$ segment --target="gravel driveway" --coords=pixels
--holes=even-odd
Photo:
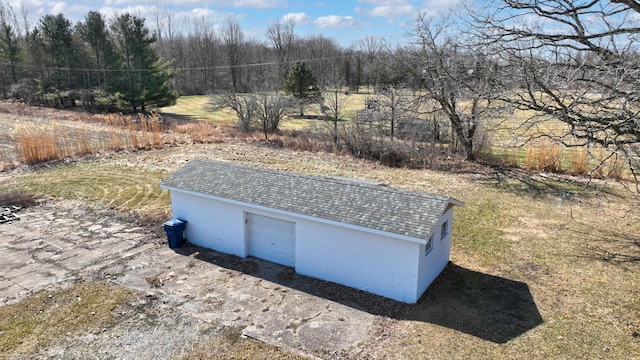
[[[43,356],[61,358],[77,358],[82,357],[160,359],[172,358],[187,350],[207,333],[225,326],[242,327],[245,335],[276,345],[312,354],[331,354],[354,347],[366,337],[376,317],[347,299],[339,302],[330,300],[325,291],[337,285],[299,276],[290,269],[258,259],[243,259],[188,245],[175,251],[168,248],[162,234],[137,225],[123,214],[76,201],[57,201],[22,210],[19,214],[21,220],[0,225],[0,305],[15,303],[36,291],[66,286],[81,280],[107,280],[137,290],[139,294],[137,302],[124,309],[118,324],[97,334],[85,334],[61,348],[49,348]],[[332,292],[350,291],[339,287]]]

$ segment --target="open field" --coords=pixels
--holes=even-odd
[[[162,108],[161,112],[169,116],[180,118],[186,118],[192,120],[202,120],[218,124],[224,124],[233,125],[236,121],[235,114],[229,110],[225,110],[211,111],[208,106],[209,95],[197,95],[195,96],[183,96],[179,98],[176,105],[168,107]],[[286,117],[280,125],[280,129],[285,130],[290,130],[321,129],[330,125],[314,118],[321,115],[320,110],[318,105],[312,104],[305,106],[305,117],[301,117],[294,115]],[[364,102],[371,95],[367,94],[355,94],[353,93],[347,96],[343,94],[338,95],[347,99],[346,105],[344,109],[344,117],[351,118],[355,115],[355,111],[364,108]]]
[[[337,154],[301,152],[267,146],[264,142],[247,143],[220,135],[222,142],[207,144],[178,143],[174,146],[144,151],[113,153],[107,157],[0,173],[0,192],[23,190],[38,197],[76,199],[115,209],[131,217],[150,219],[147,226],[155,228],[168,217],[169,201],[167,194],[158,187],[159,181],[195,156],[313,174],[346,176],[386,182],[393,187],[450,195],[465,202],[467,206],[456,210],[453,233],[452,264],[433,285],[417,305],[401,307],[402,311],[380,310],[373,305],[367,312],[375,317],[374,325],[358,344],[338,354],[319,351],[312,354],[321,358],[366,358],[379,359],[434,358],[504,359],[523,358],[629,359],[640,353],[640,220],[639,197],[616,182],[586,181],[569,177],[541,176],[519,169],[495,169],[472,164],[453,172],[388,168],[375,163]],[[246,339],[238,340],[239,330],[230,328],[211,338],[212,344],[205,343],[185,354],[186,358],[207,358],[207,347],[229,349],[228,356],[271,359],[297,355]],[[75,331],[93,331],[88,327],[80,326]],[[104,327],[118,327],[113,324],[109,318]]]
[[[618,159],[607,150],[595,146],[589,149],[585,147],[567,147],[542,135],[546,134],[561,139],[570,144],[577,142],[569,136],[569,127],[559,121],[551,119],[533,122],[534,126],[523,126],[535,114],[531,111],[515,110],[506,108],[495,114],[495,118],[489,120],[483,124],[481,139],[476,143],[482,143],[482,157],[510,166],[516,165],[532,170],[551,172],[564,172],[572,174],[588,174],[597,178],[630,178],[629,170],[622,158]],[[203,120],[216,124],[233,125],[236,117],[231,111],[225,110],[213,112],[207,110],[208,96],[188,96],[179,98],[177,105],[161,109],[166,115],[195,120]],[[318,105],[308,105],[305,109],[305,117],[290,115],[280,123],[280,130],[306,130],[328,134],[332,132],[332,124],[318,119],[321,114]],[[355,119],[357,111],[364,109],[366,100],[377,95],[368,93],[352,93],[347,96],[343,94],[338,95],[347,100],[341,116],[348,121]],[[460,108],[470,107],[471,103],[461,102]],[[340,126],[345,126],[349,122],[343,122]],[[470,108],[463,111],[469,112]]]

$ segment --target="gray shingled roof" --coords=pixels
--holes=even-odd
[[[161,183],[162,187],[186,190],[290,212],[422,239],[428,239],[435,225],[450,203],[461,205],[460,202],[449,197],[395,189],[362,181],[344,179],[333,177],[315,176],[201,159],[194,159]]]

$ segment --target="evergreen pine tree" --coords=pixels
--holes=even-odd
[[[173,75],[168,69],[169,63],[162,64],[152,47],[157,39],[155,35],[150,35],[144,24],[144,20],[126,13],[118,17],[111,25],[111,29],[117,54],[119,59],[119,70],[116,80],[107,84],[107,92],[112,94],[118,106],[128,107],[134,112],[140,111],[145,112],[148,107],[159,107],[174,104],[178,95],[173,91],[169,81]]]
[[[314,75],[304,62],[296,62],[289,72],[289,73],[284,83],[283,90],[285,94],[289,94],[301,100],[300,110],[301,116],[304,116],[304,104],[317,101],[320,95],[320,91],[317,85],[316,79]]]

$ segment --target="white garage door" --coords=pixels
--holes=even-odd
[[[295,267],[295,223],[279,219],[255,214],[247,213],[247,235],[249,251],[249,255],[283,265]]]

